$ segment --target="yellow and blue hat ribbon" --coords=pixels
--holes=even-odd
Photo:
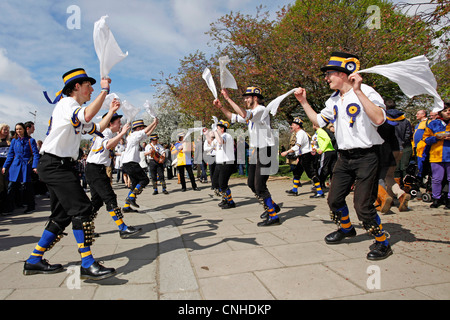
[[[56,98],[53,101],[50,99],[47,93],[47,91],[45,91],[43,92],[44,96],[49,103],[52,104],[56,104],[61,100],[63,96],[62,94],[62,90],[55,94]]]

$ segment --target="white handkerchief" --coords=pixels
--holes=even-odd
[[[124,115],[127,120],[128,123],[131,123],[139,112],[140,110],[132,105],[128,101],[124,100],[122,103],[122,110]]]
[[[238,89],[235,79],[226,66],[230,61],[229,57],[228,56],[224,56],[219,58],[220,74],[221,87],[222,89],[227,88],[234,89]]]
[[[434,97],[434,106],[433,111],[437,112],[442,110],[444,108],[444,104],[441,98],[437,92],[437,81],[429,66],[429,60],[423,55],[407,60],[393,63],[385,65],[381,65],[358,71],[358,73],[374,73],[382,75],[394,82],[398,84],[403,93],[410,98],[411,98],[417,95],[426,94],[430,95]]]
[[[95,50],[97,54],[98,58],[100,62],[100,72],[101,78],[109,77],[108,76],[113,66],[128,56],[128,52],[124,54],[117,43],[110,29],[105,20],[109,16],[102,16],[94,25],[93,37]]]
[[[217,90],[211,73],[209,69],[210,68],[205,68],[202,77],[205,81],[206,82],[208,87],[216,99],[218,98]]]
[[[157,113],[155,109],[151,106],[149,100],[145,100],[147,101],[144,104],[144,108],[147,112],[152,118],[156,118],[157,117]]]

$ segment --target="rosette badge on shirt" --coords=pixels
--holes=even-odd
[[[353,127],[355,120],[356,122],[356,117],[360,114],[361,110],[361,108],[358,104],[354,103],[347,105],[347,115],[351,118],[350,121],[350,127]]]

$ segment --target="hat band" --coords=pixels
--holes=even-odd
[[[331,57],[329,62],[328,65],[329,66],[345,67],[345,60],[347,59],[343,58],[335,57]]]
[[[70,74],[64,78],[64,83],[66,84],[71,81],[81,78],[85,78],[88,77],[86,73],[82,71],[78,71],[80,72],[75,72],[71,74]]]
[[[351,73],[359,71],[360,67],[360,63],[358,59],[356,58],[349,58],[335,57],[331,57],[329,62],[328,63],[327,67],[339,67],[344,69]]]

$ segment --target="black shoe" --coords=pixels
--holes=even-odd
[[[24,214],[28,214],[34,212],[35,212],[35,208],[32,208],[28,207],[24,212]]]
[[[260,215],[260,218],[263,219],[267,219],[269,216],[268,212],[266,211]],[[275,209],[275,213],[279,213],[281,210],[281,208],[276,204],[274,208]]]
[[[127,213],[136,213],[139,211],[137,210],[136,210],[130,207],[126,207],[128,208],[122,208],[122,212]]]
[[[218,206],[221,207],[225,206],[227,204],[227,200],[222,200],[219,204],[218,202]]]
[[[193,190],[196,191],[201,191],[198,187],[194,187]]]
[[[227,203],[221,207],[223,208],[221,209],[229,209],[237,207],[235,206],[237,205],[233,202],[234,203]]]
[[[267,219],[263,221],[258,223],[257,226],[262,227],[275,225],[279,225],[281,224],[280,219],[279,217],[275,218],[276,219],[271,219],[269,216]]]
[[[167,195],[168,194],[170,193],[166,190],[163,190],[163,193]]]
[[[442,205],[443,205],[443,203],[441,199],[434,199],[433,197],[433,202],[430,206],[430,208],[437,208]]]
[[[381,260],[385,259],[391,255],[393,254],[393,252],[389,244],[387,246],[380,242],[376,242],[375,247],[375,248],[370,251],[367,255],[367,259],[370,260]]]
[[[325,242],[328,244],[335,244],[339,243],[346,238],[355,237],[356,235],[356,231],[353,227],[352,230],[347,233],[343,232],[341,228],[336,231],[327,235],[325,238]]]
[[[131,198],[127,197],[126,202],[130,203],[133,207],[139,208],[140,207],[136,202],[136,198]]]
[[[310,198],[324,198],[325,196],[323,193],[319,194],[320,193],[316,193],[315,195],[310,196]]]
[[[285,192],[290,196],[298,196],[298,192],[291,190],[286,190]]]
[[[153,195],[157,195],[158,193],[158,191],[156,189],[153,193]]]
[[[31,264],[27,262],[24,263],[24,267],[23,272],[24,275],[45,274],[50,274],[62,272],[64,270],[62,265],[61,264],[57,264],[53,265],[49,264],[47,260],[43,259],[41,261],[35,264]]]
[[[119,232],[120,236],[120,238],[124,239],[127,238],[131,237],[138,234],[142,232],[142,228],[136,228],[131,226],[127,226],[127,229]]]
[[[182,188],[181,190],[182,192],[186,192],[188,190],[186,188]]]
[[[117,273],[115,269],[113,268],[107,268],[103,266],[97,262],[95,262],[88,268],[86,268],[80,267],[80,279],[85,280],[100,280],[108,278],[115,275]]]

